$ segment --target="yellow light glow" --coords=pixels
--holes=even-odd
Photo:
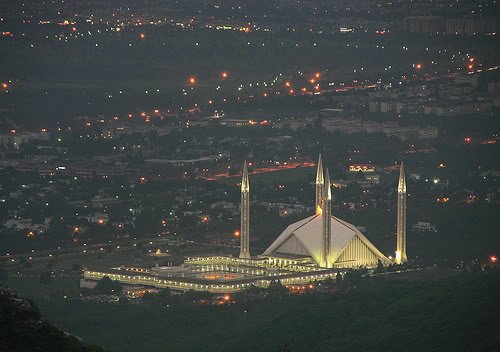
[[[396,251],[395,254],[395,260],[396,264],[401,264],[401,253],[400,251]]]
[[[318,204],[316,207],[316,213],[317,215],[321,215],[322,213],[322,209]]]

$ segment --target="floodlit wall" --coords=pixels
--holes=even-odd
[[[356,235],[350,242],[347,246],[342,252],[335,264],[335,267],[348,268],[364,267],[368,267],[377,266],[379,257]]]
[[[171,280],[155,277],[136,275],[126,275],[102,272],[90,271],[84,271],[84,279],[89,280],[100,280],[106,276],[112,280],[117,281],[123,284],[150,286],[158,288],[167,288],[180,291],[207,291],[213,293],[231,293],[238,292],[251,287],[252,285],[263,288],[267,288],[273,280],[279,280],[284,285],[309,283],[310,281],[323,280],[330,278],[335,279],[336,272],[314,273],[305,273],[299,276],[280,278],[258,279],[245,283],[240,284],[222,283],[209,284],[193,283]]]

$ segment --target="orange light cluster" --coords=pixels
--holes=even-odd
[[[309,290],[314,289],[314,285],[313,284],[309,284],[307,285],[287,285],[286,288],[291,292],[299,293],[303,293],[305,290]]]

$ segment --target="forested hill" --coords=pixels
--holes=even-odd
[[[67,333],[50,323],[41,318],[40,312],[34,303],[18,295],[15,291],[0,286],[0,352],[8,352],[43,352],[59,351],[62,352],[103,352],[104,350],[97,347],[86,345],[83,340]]]

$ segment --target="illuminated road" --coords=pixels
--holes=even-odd
[[[314,167],[316,163],[312,162],[290,162],[292,163],[287,163],[282,166],[260,168],[256,168],[249,172],[249,174],[256,174],[267,173],[285,170],[287,169],[306,168]],[[226,178],[240,177],[243,175],[240,173],[233,174],[225,173],[217,174],[211,176],[203,176],[199,178],[201,178],[210,181],[214,181]]]

